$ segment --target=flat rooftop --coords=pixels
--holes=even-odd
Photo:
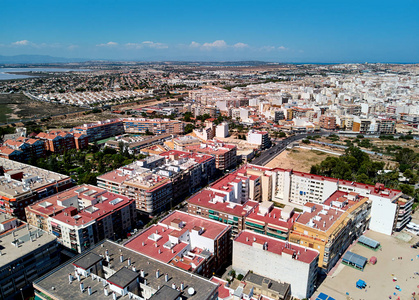
[[[304,211],[299,216],[296,221],[296,223],[302,224],[317,230],[325,232],[329,230],[336,221],[343,215],[344,211],[340,209],[334,208],[330,208],[325,205],[316,204],[312,203],[307,203],[304,207]]]
[[[28,207],[28,208],[41,214],[52,216],[55,212],[53,219],[62,221],[72,225],[85,223],[87,223],[101,216],[104,216],[116,209],[118,209],[125,205],[129,204],[132,200],[125,196],[113,193],[101,188],[91,185],[84,184],[84,185],[77,186],[36,202]],[[77,221],[73,216],[62,213],[67,207],[73,207],[77,209]],[[79,200],[83,201],[85,208],[81,210],[78,204]]]
[[[23,225],[16,229],[0,235],[0,249],[2,254],[0,261],[0,269],[4,266],[17,259],[28,254],[42,246],[56,240],[56,238],[54,235],[50,235],[42,230],[30,225]],[[18,241],[18,245],[17,247],[12,244],[14,241]]]
[[[30,193],[34,190],[39,189],[63,180],[70,180],[69,176],[64,175],[18,162],[8,159],[0,158],[0,166],[2,166],[5,174],[0,177],[0,196],[4,196],[10,199],[18,197],[23,194]],[[21,172],[23,176],[21,180],[11,178],[16,176]]]
[[[240,217],[246,216],[250,212],[258,205],[258,202],[249,200],[243,204],[239,204],[227,201],[223,202],[218,201],[213,203],[212,199],[219,193],[209,190],[203,190],[188,200],[188,204],[200,206],[213,210]]]
[[[227,231],[231,227],[228,225],[179,211],[174,211],[159,223],[148,228],[124,244],[126,247],[163,262],[169,263],[173,259],[178,256],[186,248],[192,243],[190,236],[188,239],[191,243],[181,239],[176,243],[171,244],[170,240],[175,241],[189,231],[189,236],[192,230],[202,231],[199,237],[215,240],[219,236]],[[197,248],[192,250],[192,247],[190,251],[193,257],[202,257],[202,249]],[[192,259],[193,265],[198,265],[201,259]],[[181,228],[176,228],[175,224],[181,223]],[[182,263],[178,266],[182,267]]]
[[[282,209],[276,207],[272,209],[269,213],[264,214],[260,214],[259,212],[260,204],[259,206],[255,208],[253,212],[249,214],[246,218],[246,220],[259,222],[264,225],[265,223],[270,225],[274,225],[283,229],[285,229],[290,230],[294,224],[299,214],[294,212],[290,218],[288,219],[282,219],[281,217],[281,213]]]
[[[102,282],[98,280],[94,280],[90,277],[81,279],[85,287],[90,286],[92,289],[92,295],[88,296],[87,292],[81,293],[77,279],[69,285],[68,274],[74,274],[74,269],[73,262],[78,260],[89,253],[105,256],[105,251],[108,250],[112,265],[112,270],[116,272],[127,266],[127,259],[130,258],[132,263],[136,268],[138,275],[143,269],[147,281],[147,285],[156,291],[166,285],[171,288],[174,283],[178,288],[183,281],[184,289],[180,294],[183,299],[194,299],[192,300],[206,299],[210,295],[216,293],[218,286],[210,281],[201,277],[163,263],[120,245],[110,241],[106,240],[94,248],[85,253],[78,256],[38,279],[34,283],[35,287],[54,299],[111,299],[111,296],[106,297],[103,292],[104,288]],[[196,293],[189,295],[187,290],[192,287]],[[123,297],[118,294],[118,299],[129,299],[128,295]],[[121,253],[125,260],[121,263],[119,258]],[[169,280],[165,283],[165,274],[168,274]],[[156,279],[156,271],[159,270],[160,276]]]
[[[286,254],[295,256],[296,260],[306,263],[311,263],[319,254],[319,252],[310,248],[300,246],[297,244],[292,243],[274,238],[264,235],[253,232],[254,231],[243,230],[238,234],[234,240],[234,242],[242,243],[250,246],[254,246],[254,243],[258,244],[258,247],[260,247],[266,243],[267,247],[267,251],[280,255]]]

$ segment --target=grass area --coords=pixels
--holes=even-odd
[[[74,112],[83,110],[82,108],[59,104],[38,101],[32,100],[27,97],[21,93],[14,94],[0,94],[0,123],[5,123],[8,117],[10,123],[10,114],[15,115],[15,120],[26,120],[34,118],[45,118],[50,116],[55,115]]]
[[[6,123],[8,120],[8,114],[9,114],[14,111],[7,105],[9,104],[1,104],[0,102],[0,123]]]

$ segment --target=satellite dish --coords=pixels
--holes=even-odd
[[[191,288],[187,288],[189,289],[187,290],[189,295],[191,296],[194,295],[195,291],[193,287],[189,287]]]

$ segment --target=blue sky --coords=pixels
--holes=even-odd
[[[98,1],[88,0],[23,1],[3,0],[0,4],[1,9],[0,26],[0,55],[37,54],[76,58],[138,60],[263,60],[279,62],[419,62],[419,0],[380,1],[370,0],[299,1],[295,0],[248,1],[184,0],[111,1],[107,0]]]

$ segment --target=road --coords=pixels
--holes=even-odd
[[[285,150],[287,146],[291,143],[305,138],[310,135],[314,134],[312,133],[310,134],[299,134],[292,136],[286,138],[278,142],[270,148],[265,150],[261,152],[260,156],[255,158],[252,162],[252,164],[264,166],[265,165],[274,158]],[[316,132],[314,135],[326,135],[331,134],[328,132]]]

